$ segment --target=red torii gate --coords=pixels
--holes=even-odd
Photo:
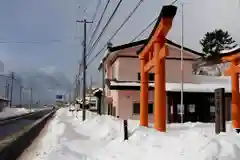
[[[240,102],[239,97],[240,99],[239,88],[239,79],[240,67],[238,66],[240,62],[240,52],[238,48],[238,51],[235,53],[231,55],[223,56],[221,59],[222,62],[231,62],[231,63],[230,67],[226,70],[225,70],[224,74],[226,75],[230,75],[231,76],[232,84],[232,107],[231,111],[232,117],[232,127],[237,130],[240,130]]]
[[[141,62],[141,79],[140,102],[140,125],[148,127],[148,73],[153,67],[155,70],[155,76],[154,81],[155,79],[154,102],[154,128],[165,133],[166,129],[166,99],[165,82],[166,84],[165,75],[165,58],[168,54],[168,50],[165,44],[165,38],[172,26],[172,22],[175,15],[176,15],[177,7],[171,5],[163,6],[163,7],[159,16],[158,21],[149,37],[148,42],[145,46],[138,51],[139,55],[139,58]]]
[[[205,66],[215,65],[216,64],[230,62],[231,64],[229,68],[224,71],[224,75],[226,75],[231,76],[232,90],[232,102],[231,107],[232,123],[232,127],[238,132],[240,132],[240,101],[239,84],[239,80],[240,66],[239,68],[240,60],[240,48],[238,47],[234,48],[236,49],[231,49],[231,51],[226,51],[223,53],[218,54],[217,56],[201,57],[193,66],[193,68],[197,69],[197,68]]]

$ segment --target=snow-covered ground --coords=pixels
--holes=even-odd
[[[5,107],[1,113],[0,111],[0,119],[3,118],[5,118],[19,115],[29,113],[30,111],[30,109],[22,108],[14,108],[6,107],[6,109]],[[33,108],[35,109],[31,109],[31,112],[43,110],[44,110],[49,108]]]
[[[25,108],[12,108],[6,107],[6,109],[5,107],[1,113],[0,111],[0,118],[4,118],[14,116],[23,114],[28,113],[31,111]]]
[[[51,121],[45,129],[46,131],[41,135],[39,140],[32,150],[25,154],[22,159],[27,160],[110,160],[160,160],[158,159],[167,160],[240,160],[240,136],[233,132],[232,131],[230,122],[227,125],[227,133],[223,133],[219,135],[215,135],[214,130],[214,124],[193,123],[177,124],[169,124],[167,133],[161,133],[151,128],[138,127],[139,122],[131,120],[128,120],[129,126],[129,141],[123,141],[123,120],[108,116],[97,116],[87,111],[87,120],[81,123],[81,112],[75,113],[68,112],[68,108],[64,108],[57,111],[55,118]]]

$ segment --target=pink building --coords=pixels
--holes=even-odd
[[[104,67],[105,79],[105,84],[104,88],[105,94],[105,98],[103,110],[104,113],[119,117],[125,119],[139,119],[140,105],[140,62],[136,53],[147,40],[142,40],[140,41],[131,43],[113,47],[109,47],[106,56],[102,59],[101,67]],[[230,93],[229,78],[227,77],[219,77],[197,76],[193,74],[192,64],[197,57],[201,56],[201,54],[188,48],[184,48],[183,57],[184,62],[183,66],[184,70],[183,78],[184,84],[184,117],[185,121],[210,121],[213,119],[214,109],[213,103],[214,89],[221,87],[225,88],[226,92]],[[181,83],[181,70],[180,47],[181,46],[169,40],[167,40],[166,44],[169,50],[169,54],[166,59],[166,74],[167,108],[168,121],[172,122],[177,122],[180,118],[179,112]],[[149,77],[150,82],[149,87],[150,92],[149,99],[149,120],[153,121],[153,112],[154,86],[152,82],[154,81],[154,75],[150,72]],[[229,115],[230,111],[226,114]]]

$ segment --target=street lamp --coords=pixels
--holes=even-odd
[[[183,64],[184,65],[183,57],[183,53],[184,37],[184,11],[183,13],[184,5],[182,1],[181,3],[181,9],[182,7],[181,12],[182,10],[181,15],[181,123],[185,122],[184,121],[184,111],[183,96],[184,84],[183,86],[184,80],[184,68]]]
[[[181,113],[180,111],[181,117],[181,123],[185,122],[184,121],[184,103],[183,105],[184,101],[183,99],[184,97],[184,93],[183,95],[184,91],[184,64],[183,57],[184,41],[184,3],[186,3],[186,1],[182,0],[180,1],[181,7],[181,51],[180,49],[181,57]]]

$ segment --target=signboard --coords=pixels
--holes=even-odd
[[[63,95],[56,95],[56,99],[61,100],[63,99]]]
[[[225,132],[226,131],[225,116],[225,99],[224,95],[225,91],[224,88],[217,88],[219,89],[215,89],[215,131],[217,134],[221,132]]]

